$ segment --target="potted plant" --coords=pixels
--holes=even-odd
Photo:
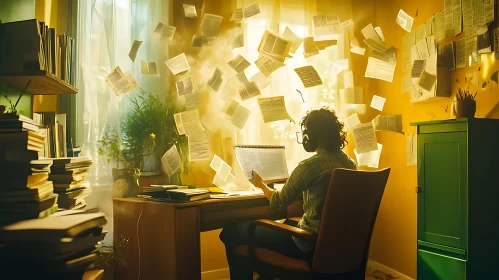
[[[454,103],[453,101],[454,114],[455,114],[457,118],[464,117],[470,118],[474,118],[474,117],[476,110],[476,102],[475,98],[477,94],[478,93],[472,94],[471,94],[469,90],[465,90],[459,89],[457,93],[456,94]]]

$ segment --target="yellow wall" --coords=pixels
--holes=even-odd
[[[391,167],[392,170],[382,203],[372,240],[371,251],[371,258],[414,278],[416,277],[416,201],[417,171],[416,167],[406,167],[405,149],[406,141],[404,136],[386,132],[377,132],[378,142],[384,145],[381,160],[381,167]],[[375,21],[383,30],[387,43],[398,49],[397,56],[398,63],[393,83],[377,82],[376,94],[388,98],[382,114],[403,114],[404,131],[409,131],[409,123],[434,119],[448,119],[451,106],[451,98],[442,101],[425,104],[411,104],[408,93],[401,94],[402,76],[402,55],[403,37],[407,32],[394,23],[398,12],[401,8],[414,18],[418,10],[418,15],[415,19],[413,29],[426,22],[428,18],[442,9],[444,5],[442,0],[376,0]],[[470,90],[474,92],[478,91],[476,117],[499,117],[498,111],[491,112],[499,101],[499,85],[491,82],[484,92],[476,86],[471,86]],[[499,69],[499,65],[494,62],[493,55],[482,55],[482,62],[479,74],[481,82],[488,81],[491,74]],[[465,74],[478,71],[479,66],[474,66],[452,72],[451,77],[452,93],[456,92],[459,87],[465,88]]]

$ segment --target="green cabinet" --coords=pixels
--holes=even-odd
[[[496,279],[497,273],[496,267],[499,263],[499,200],[499,120],[479,119],[463,119],[427,122],[411,124],[418,126],[418,152],[417,237],[418,241],[417,262],[417,271],[418,279],[429,280],[451,280]]]

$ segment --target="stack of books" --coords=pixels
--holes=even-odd
[[[48,180],[52,160],[48,159],[39,159],[39,153],[43,150],[44,140],[44,135],[36,132],[36,127],[31,127],[32,121],[28,117],[5,114],[0,117],[0,177],[3,181],[0,185],[0,224],[6,224],[16,222],[21,220],[45,217],[57,211],[57,200],[58,196],[54,194],[54,190],[52,182]]]
[[[87,180],[88,172],[92,164],[92,160],[84,157],[80,157],[78,158],[61,158],[53,159],[49,180],[53,182],[54,190],[59,196],[58,204],[60,208],[67,209],[80,209],[86,206],[85,200],[83,199],[91,194],[91,189]]]
[[[92,268],[97,258],[99,245],[104,236],[101,228],[107,223],[103,213],[81,214],[68,215],[64,216],[58,213],[44,219],[26,220],[0,228],[0,268],[2,272],[2,279],[81,279],[81,275],[87,270]]]

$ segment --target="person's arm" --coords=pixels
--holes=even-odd
[[[250,180],[251,183],[256,187],[262,189],[267,199],[270,201],[272,196],[274,192],[274,189],[269,188],[263,181],[263,180],[259,174],[255,171],[253,171],[253,179]]]

